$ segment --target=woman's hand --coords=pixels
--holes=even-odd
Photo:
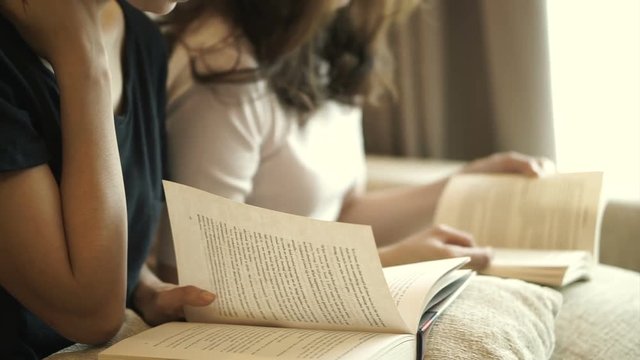
[[[181,320],[184,319],[183,306],[206,306],[212,303],[215,299],[215,295],[207,291],[198,288],[194,286],[180,286],[173,284],[165,283],[158,280],[150,284],[141,282],[134,292],[133,302],[135,307],[139,312],[142,317],[149,325],[154,326],[171,321]]]
[[[468,256],[472,260],[466,265],[470,268],[478,270],[482,269],[489,265],[492,256],[492,252],[490,248],[476,247],[473,237],[469,234],[445,225],[439,225],[416,233],[396,243],[380,248],[379,252],[381,260],[383,266],[390,266],[425,261]]]
[[[14,24],[23,37],[36,52],[54,65],[65,62],[84,50],[88,51],[89,55],[103,55],[104,51],[102,41],[100,22],[101,10],[108,1],[104,0],[6,0],[0,2],[0,12]]]
[[[550,174],[555,172],[555,166],[553,162],[547,158],[541,157],[533,157],[515,152],[505,152],[503,153],[497,153],[487,157],[475,160],[466,165],[461,171],[461,173],[511,173],[520,174],[528,176],[538,177]]]

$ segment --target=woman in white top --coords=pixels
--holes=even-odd
[[[447,180],[416,187],[371,193],[364,193],[365,169],[360,104],[380,89],[384,82],[385,56],[382,35],[393,15],[402,12],[401,6],[410,6],[410,1],[367,0],[297,1],[270,0],[238,1],[192,0],[166,21],[173,46],[169,67],[167,127],[168,141],[168,161],[172,180],[253,205],[315,218],[372,225],[383,266],[455,256],[471,256],[473,268],[482,268],[490,262],[490,249],[475,247],[471,235],[446,226],[430,226],[435,206]],[[538,160],[518,154],[497,154],[471,163],[462,170],[468,172],[517,172],[536,176],[543,170]],[[166,230],[161,237],[159,255],[161,275],[173,280],[175,263],[170,236]]]

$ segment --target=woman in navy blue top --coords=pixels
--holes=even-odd
[[[101,343],[111,338],[120,327],[126,305],[137,308],[149,323],[157,323],[179,317],[182,305],[204,305],[213,301],[212,295],[190,287],[182,288],[161,283],[143,266],[163,202],[162,192],[166,53],[162,39],[154,24],[142,13],[123,0],[27,0],[0,1],[0,359],[24,359],[41,358],[74,342]],[[177,0],[131,0],[139,9],[164,13],[171,9]]]

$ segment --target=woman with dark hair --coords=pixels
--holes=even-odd
[[[168,131],[169,167],[173,180],[252,205],[315,218],[372,225],[382,264],[387,265],[458,256],[471,256],[471,267],[482,268],[490,262],[490,249],[475,247],[472,236],[447,226],[429,227],[437,201],[447,180],[405,189],[364,194],[365,165],[360,105],[385,90],[391,67],[383,36],[389,23],[414,5],[412,1],[362,0],[307,1],[287,0],[224,1],[192,0],[186,7],[180,8],[165,23],[172,45],[169,73]],[[542,172],[538,160],[517,154],[500,154],[470,163],[463,172],[517,172],[534,175]],[[172,247],[169,232],[164,230],[161,236],[159,261],[166,279],[175,280]]]

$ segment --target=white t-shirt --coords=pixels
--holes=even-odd
[[[172,56],[169,67],[169,103],[167,111],[167,136],[169,173],[172,180],[235,200],[262,207],[323,220],[336,220],[340,213],[344,199],[363,187],[365,174],[365,162],[360,109],[329,101],[305,120],[301,120],[296,112],[284,108],[266,82],[200,84],[192,79],[186,51],[178,48]],[[161,236],[160,249],[160,261],[171,264],[172,246],[169,236]]]

